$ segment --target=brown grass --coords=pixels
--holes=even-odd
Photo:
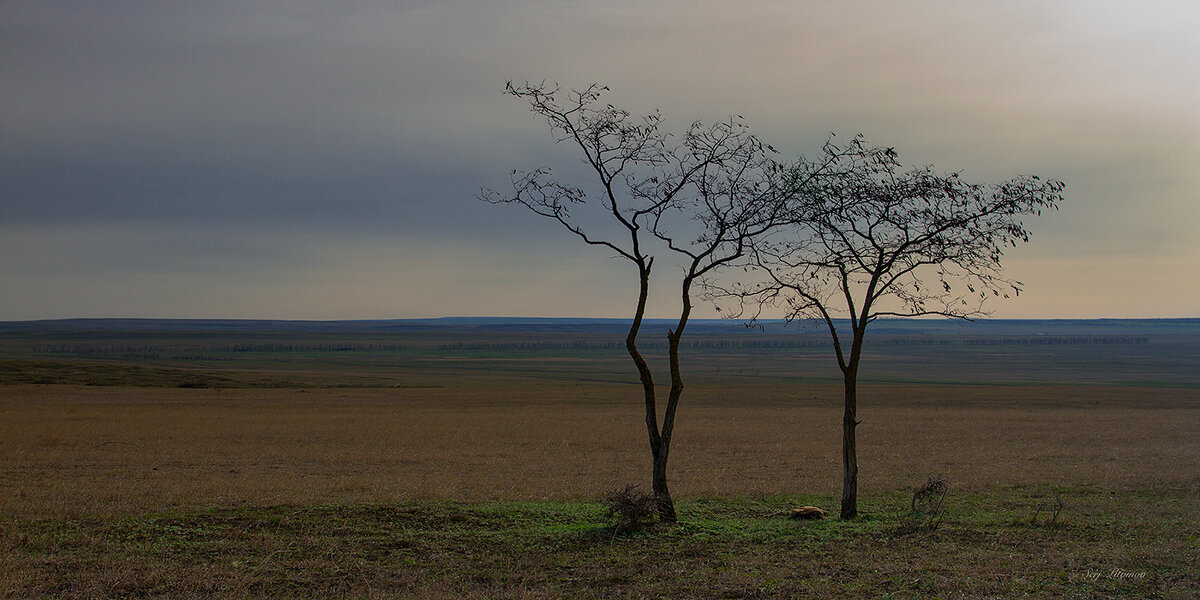
[[[596,383],[503,384],[419,389],[236,390],[19,386],[0,387],[0,513],[19,518],[120,514],[211,506],[341,503],[423,499],[499,500],[598,499],[604,490],[649,479],[649,459],[636,386]],[[1103,387],[1006,387],[894,385],[865,387],[861,393],[859,440],[862,493],[869,494],[904,489],[941,473],[959,490],[1017,486],[1090,486],[1117,490],[1198,488],[1200,480],[1200,398],[1195,390]],[[681,406],[670,470],[672,489],[678,498],[785,493],[836,496],[840,488],[840,390],[832,384],[689,387]]]
[[[1195,541],[1200,493],[1200,404],[1196,390],[1104,387],[865,386],[861,393],[859,438],[863,520],[799,522],[784,518],[790,505],[832,503],[840,487],[840,389],[835,385],[693,385],[683,400],[672,454],[671,480],[681,514],[681,524],[632,533],[613,530],[598,501],[605,490],[648,480],[649,463],[637,386],[603,383],[540,382],[482,375],[444,387],[380,389],[190,389],[64,386],[0,386],[0,598],[641,598],[991,598],[1050,597],[1194,598],[1200,590]],[[913,487],[939,473],[951,483],[945,524],[935,530],[901,531]],[[1064,515],[1055,525],[1029,522],[1057,491],[1067,499]],[[476,503],[544,499],[588,502]]]

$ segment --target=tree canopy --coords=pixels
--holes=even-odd
[[[857,381],[867,326],[877,318],[936,316],[964,319],[985,315],[987,300],[1019,293],[1021,283],[1003,278],[1001,261],[1005,250],[1030,239],[1023,219],[1058,207],[1065,184],[1028,175],[989,185],[966,182],[958,173],[939,174],[930,165],[903,170],[894,149],[870,146],[857,136],[844,146],[828,140],[818,160],[800,159],[789,168],[795,186],[780,225],[755,238],[745,263],[746,277],[728,286],[708,282],[707,295],[719,301],[734,300],[732,315],[756,318],[768,309],[783,309],[787,319],[815,319],[828,327],[844,386],[842,519],[857,516]]]

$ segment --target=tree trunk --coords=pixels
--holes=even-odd
[[[680,366],[679,346],[684,329],[687,325],[692,307],[690,295],[690,289],[693,278],[691,274],[682,281],[682,308],[676,329],[668,331],[669,357],[671,384],[661,432],[659,450],[656,457],[654,477],[654,492],[659,502],[659,521],[672,523],[676,522],[677,518],[666,480],[666,469],[677,408],[684,386]]]
[[[658,505],[658,514],[660,522],[673,523],[677,522],[677,517],[666,479],[667,453],[664,448],[659,453],[654,462],[652,489]]]
[[[637,348],[636,341],[644,315],[648,292],[650,269],[650,263],[640,263],[640,286],[638,303],[630,329],[626,339],[626,348],[637,368],[644,393],[645,421],[652,458],[652,491],[658,503],[659,520],[665,522],[676,522],[677,518],[666,480],[666,470],[670,439],[670,427],[664,427],[665,433],[659,432],[656,402],[656,392],[651,371],[646,361]],[[668,408],[668,424],[673,420],[673,410]]]
[[[858,467],[857,463],[855,429],[858,423],[856,419],[856,383],[857,373],[853,370],[848,370],[844,375],[845,403],[843,421],[843,488],[841,506],[841,519],[850,520],[857,517],[857,483]]]

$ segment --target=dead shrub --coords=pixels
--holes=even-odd
[[[932,531],[939,527],[942,519],[945,501],[949,488],[948,484],[940,474],[936,477],[929,477],[924,485],[914,491],[910,505],[910,510],[901,520],[900,531],[904,533],[911,533],[923,530]]]
[[[1058,493],[1053,493],[1054,498],[1053,502],[1038,505],[1032,518],[1030,524],[1034,526],[1044,526],[1053,527],[1058,525],[1058,518],[1064,506],[1064,502]],[[1044,510],[1048,515],[1045,520],[1038,520]]]
[[[605,493],[604,502],[607,508],[607,516],[615,519],[615,526],[617,531],[628,531],[641,529],[654,522],[658,509],[658,500],[654,495],[643,493],[638,485],[627,485],[622,488],[611,490]]]

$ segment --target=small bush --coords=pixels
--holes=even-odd
[[[910,510],[906,516],[902,518],[900,528],[901,532],[910,533],[922,530],[932,531],[937,529],[941,522],[945,500],[949,487],[945,480],[940,475],[936,477],[929,477],[926,483],[914,492],[910,505]]]
[[[1038,505],[1032,518],[1030,524],[1036,526],[1045,526],[1052,527],[1058,525],[1058,519],[1062,510],[1064,507],[1064,503],[1061,497],[1058,493],[1053,493],[1054,501],[1051,503]],[[1038,520],[1044,510],[1047,514],[1046,520]]]
[[[643,493],[637,485],[627,485],[622,488],[611,490],[605,493],[604,501],[608,509],[607,516],[616,520],[615,524],[617,531],[626,531],[640,529],[654,522],[658,507],[658,500],[654,495]]]

